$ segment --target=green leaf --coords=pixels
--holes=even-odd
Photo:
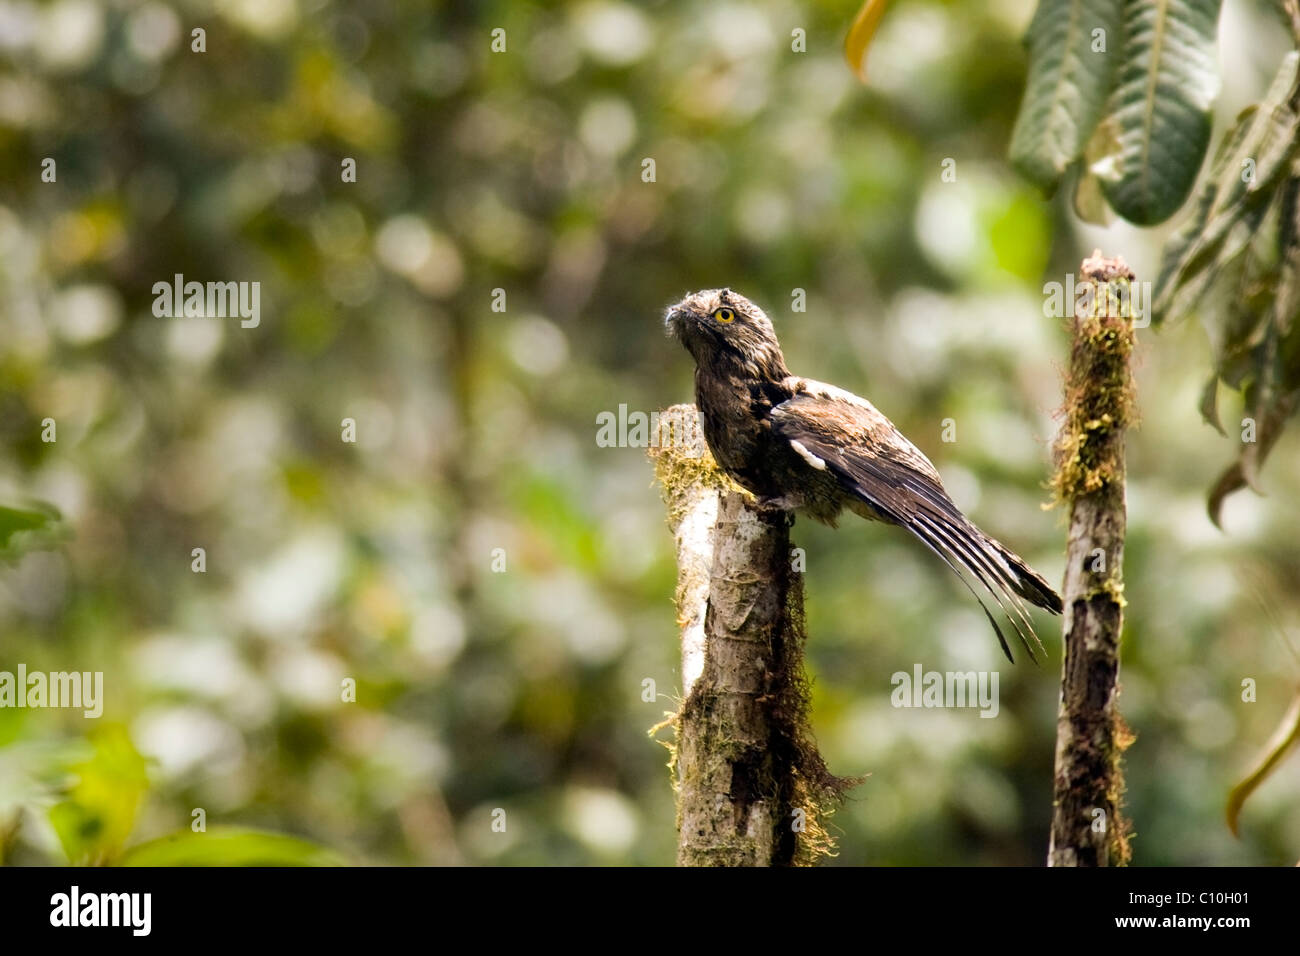
[[[1165,246],[1153,310],[1157,322],[1184,314],[1203,294],[1205,288],[1229,262],[1241,253],[1257,232],[1262,217],[1275,198],[1296,154],[1300,123],[1295,104],[1300,76],[1300,52],[1287,55],[1261,104],[1245,109],[1225,137],[1199,195],[1194,213]]]
[[[1192,298],[1182,293],[1182,288],[1190,284],[1198,272],[1192,268],[1193,257],[1207,265],[1212,261],[1203,253],[1197,254],[1198,241],[1211,216],[1222,209],[1218,199],[1221,189],[1233,189],[1231,182],[1239,177],[1235,163],[1242,154],[1242,146],[1251,134],[1253,119],[1259,110],[1256,103],[1243,110],[1220,144],[1192,211],[1178,231],[1167,240],[1162,255],[1161,269],[1157,279],[1153,308],[1155,322],[1182,315],[1186,310],[1177,299]],[[1229,205],[1229,211],[1240,209]]]
[[[1211,107],[1219,87],[1214,43],[1221,0],[1125,0],[1123,15],[1124,47],[1117,81],[1100,124],[1110,148],[1093,169],[1109,202],[1119,215],[1142,226],[1161,222],[1175,212],[1189,194],[1207,149],[1211,127]]]
[[[1227,434],[1223,427],[1218,408],[1219,377],[1217,373],[1211,376],[1203,388],[1199,405],[1199,409],[1204,420],[1211,425],[1222,435],[1226,438]]]
[[[53,535],[60,527],[60,514],[51,505],[39,504],[26,508],[14,508],[0,505],[0,557],[11,557],[28,550],[42,538]]]
[[[283,867],[294,866],[312,867],[345,865],[342,857],[332,851],[296,837],[267,831],[219,825],[205,832],[183,831],[139,845],[126,852],[120,861],[123,866],[211,866]]]
[[[1217,326],[1211,324],[1208,329],[1214,351],[1216,370],[1221,381],[1230,388],[1240,390],[1246,383],[1259,378],[1261,350],[1270,333],[1268,318],[1269,302],[1261,302],[1260,283],[1267,280],[1268,270],[1262,267],[1253,249],[1233,262],[1231,271],[1236,281],[1220,283],[1209,298],[1218,304],[1215,310],[1220,316]]]
[[[1291,174],[1280,189],[1279,229],[1278,242],[1280,265],[1273,312],[1273,321],[1284,335],[1289,335],[1295,326],[1295,319],[1300,313],[1300,164],[1293,161]]]
[[[1289,420],[1300,407],[1300,323],[1295,322],[1300,269],[1300,179],[1294,174],[1298,164],[1292,163],[1293,174],[1270,190],[1272,202],[1264,216],[1241,217],[1233,226],[1218,260],[1233,259],[1215,267],[1221,277],[1208,286],[1203,276],[1180,287],[1180,294],[1187,288],[1206,287],[1209,292],[1202,310],[1211,314],[1205,325],[1211,336],[1217,379],[1230,387],[1242,389],[1246,414],[1254,421],[1254,440],[1243,441],[1236,461],[1224,471],[1209,494],[1207,506],[1211,518],[1217,525],[1225,497],[1247,486],[1258,489],[1258,474]],[[1230,251],[1231,244],[1241,242],[1237,234],[1252,228],[1252,221],[1259,226],[1238,256]]]
[[[1010,145],[1010,160],[1030,179],[1050,194],[1057,186],[1065,170],[1080,157],[1098,121],[1110,90],[1119,44],[1122,0],[1041,0],[1025,37],[1030,51],[1029,75]]]
[[[62,800],[49,809],[49,817],[70,863],[95,865],[110,863],[116,858],[134,827],[138,810],[148,786],[145,760],[136,750],[124,728],[114,724],[105,724],[91,734],[93,754],[86,760],[70,767],[75,782],[65,790]]]
[[[1222,504],[1228,495],[1248,486],[1258,490],[1258,473],[1283,431],[1286,422],[1300,406],[1300,386],[1294,369],[1284,369],[1278,359],[1283,347],[1295,348],[1296,343],[1280,344],[1276,326],[1269,325],[1265,340],[1254,353],[1255,377],[1245,389],[1245,406],[1255,423],[1255,440],[1244,442],[1238,459],[1223,472],[1209,493],[1207,504],[1208,514],[1216,526],[1220,526]]]

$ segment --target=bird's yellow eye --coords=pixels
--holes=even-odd
[[[726,324],[731,322],[736,318],[735,313],[732,309],[723,307],[716,310],[713,314],[717,321]]]

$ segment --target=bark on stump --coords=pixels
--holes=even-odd
[[[677,735],[674,759],[678,800],[678,864],[684,866],[757,866],[806,864],[831,851],[831,842],[820,824],[843,785],[828,773],[806,727],[807,696],[803,670],[802,582],[792,563],[789,513],[752,508],[753,499],[722,476],[705,445],[694,406],[678,406],[662,412],[651,452],[666,501],[678,555],[677,610],[682,639],[683,704],[673,719]]]
[[[1124,608],[1122,566],[1126,522],[1124,440],[1133,416],[1134,390],[1130,360],[1135,340],[1130,289],[1134,276],[1121,259],[1103,259],[1098,252],[1083,262],[1072,326],[1073,341],[1065,391],[1065,420],[1056,443],[1057,470],[1054,482],[1056,498],[1069,505],[1069,526],[1064,587],[1064,650],[1054,774],[1054,805],[1048,866],[1122,866],[1129,860],[1128,827],[1120,814],[1123,785],[1121,755],[1132,739],[1117,707],[1120,642]]]

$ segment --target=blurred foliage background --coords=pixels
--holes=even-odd
[[[662,334],[662,307],[694,288],[731,285],[769,309],[793,370],[866,394],[936,462],[958,504],[1052,579],[1062,577],[1063,516],[1042,509],[1066,337],[1043,292],[1098,246],[1154,281],[1163,230],[1081,226],[1062,197],[1042,199],[1004,158],[1021,93],[1031,0],[896,3],[874,41],[865,89],[853,80],[839,48],[856,3],[805,0],[435,4],[394,0],[225,0],[185,3],[3,0],[0,20],[0,504],[53,503],[65,532],[0,565],[0,670],[103,670],[107,702],[98,722],[67,710],[0,709],[0,824],[9,863],[117,859],[122,849],[189,827],[196,807],[212,826],[256,827],[303,838],[357,863],[669,864],[676,839],[666,751],[648,735],[679,691],[671,542],[644,448],[597,446],[597,415],[691,400],[691,360]],[[1266,494],[1230,498],[1221,534],[1205,517],[1205,489],[1236,452],[1196,411],[1210,356],[1204,331],[1185,323],[1140,336],[1140,429],[1131,435],[1123,712],[1138,737],[1126,760],[1136,864],[1292,864],[1300,854],[1300,760],[1293,759],[1251,799],[1237,841],[1223,823],[1223,800],[1281,717],[1300,677],[1300,530],[1297,437],[1286,435],[1263,473]],[[1060,648],[1048,621],[1049,664],[1006,666],[978,608],[942,566],[897,530],[849,520],[837,532],[799,521],[794,538],[806,550],[814,729],[833,772],[870,775],[833,819],[842,864],[1041,864],[1046,853]],[[1225,75],[1215,132],[1261,93],[1288,44],[1266,4],[1228,0],[1219,52]],[[890,676],[919,664],[934,670],[999,669],[1001,712],[893,710]],[[153,316],[153,282],[260,281],[262,322]],[[793,289],[807,290],[807,312],[791,312]],[[1258,681],[1257,701],[1242,702],[1242,679]],[[343,418],[356,420],[356,444],[341,441]],[[57,161],[57,182],[41,182],[44,158]],[[41,441],[43,419],[57,421],[57,442]],[[356,703],[339,699],[346,677],[357,681]],[[642,701],[643,679],[655,679],[660,700]],[[505,29],[506,52],[491,52],[492,29]]]

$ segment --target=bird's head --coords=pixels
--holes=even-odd
[[[711,367],[719,364],[738,363],[747,375],[757,378],[779,380],[789,375],[772,323],[761,309],[745,297],[729,289],[713,289],[692,293],[667,309],[665,324],[668,333],[682,342],[700,367]]]

